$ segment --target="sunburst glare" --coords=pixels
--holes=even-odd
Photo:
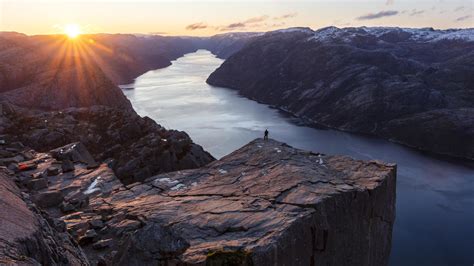
[[[70,39],[74,39],[79,36],[82,32],[81,27],[77,24],[68,24],[64,26],[64,32]]]

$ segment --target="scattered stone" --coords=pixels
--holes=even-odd
[[[98,218],[99,219],[94,219],[89,222],[91,227],[94,229],[100,229],[104,227],[104,221],[103,223],[102,219]]]
[[[16,156],[8,158],[0,159],[0,165],[6,166],[12,163],[17,163],[17,164],[24,161],[26,159],[21,155],[16,155]]]
[[[48,167],[47,170],[47,175],[50,176],[54,176],[59,174],[60,172],[59,168],[55,167]]]
[[[72,204],[68,202],[64,201],[63,201],[60,206],[61,211],[64,213],[69,213],[76,210],[75,206]]]
[[[37,165],[35,163],[31,162],[22,162],[24,163],[19,163],[18,166],[18,170],[21,171],[27,171],[32,170],[37,168]]]
[[[74,171],[75,167],[73,162],[67,159],[66,159],[62,161],[61,166],[62,172],[65,173],[72,171]]]
[[[87,245],[93,242],[95,237],[97,237],[97,234],[95,230],[94,229],[90,229],[86,231],[84,235],[79,238],[78,243],[82,246]]]
[[[104,239],[106,240],[101,240],[93,244],[93,249],[100,250],[100,249],[104,249],[110,247],[113,242],[113,239]]]
[[[32,196],[32,200],[40,207],[42,208],[46,208],[58,206],[62,203],[63,199],[63,194],[59,191],[44,191],[46,192],[41,192],[37,194]]]
[[[28,189],[37,191],[48,187],[48,180],[45,178],[39,178],[35,179],[32,179],[27,182],[27,184],[26,184]]]

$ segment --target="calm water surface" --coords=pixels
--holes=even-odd
[[[474,265],[474,167],[465,163],[437,158],[382,140],[329,130],[320,130],[298,125],[297,120],[264,105],[239,96],[234,90],[210,86],[205,83],[206,77],[223,62],[207,51],[201,50],[178,59],[169,67],[148,72],[137,78],[134,84],[122,86],[135,89],[124,90],[137,112],[150,117],[165,127],[186,131],[194,141],[219,158],[246,144],[257,137],[262,137],[265,128],[269,129],[270,137],[299,148],[330,154],[344,154],[360,159],[377,159],[398,164],[397,197],[397,215],[394,229],[391,265]]]

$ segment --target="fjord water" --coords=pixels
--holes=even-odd
[[[207,51],[201,50],[178,59],[168,68],[150,71],[137,78],[133,84],[121,86],[139,114],[148,116],[167,128],[186,131],[194,141],[219,158],[242,146],[255,138],[263,136],[264,129],[268,128],[270,137],[298,148],[329,154],[342,154],[363,160],[377,159],[397,164],[397,210],[392,242],[391,265],[472,265],[474,259],[474,167],[469,163],[443,158],[433,157],[405,147],[383,140],[330,130],[322,130],[298,125],[298,120],[269,107],[239,96],[235,91],[224,88],[213,87],[205,83],[206,78],[223,62]]]

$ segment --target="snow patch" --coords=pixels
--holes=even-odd
[[[161,178],[156,181],[161,182],[165,182],[171,184],[175,184],[180,182],[177,180],[173,180],[169,178]]]
[[[179,190],[186,187],[184,184],[180,183],[175,186],[170,189],[174,191]]]
[[[218,171],[222,174],[227,174],[228,172],[227,171],[223,169],[219,169]]]
[[[438,30],[431,28],[422,28],[418,29],[410,28],[388,27],[360,27],[356,28],[352,27],[347,28],[327,27],[315,31],[313,36],[309,37],[307,41],[318,41],[322,42],[335,41],[335,40],[345,42],[343,43],[348,43],[358,37],[375,37],[379,38],[386,34],[394,33],[407,35],[407,40],[418,42],[436,42],[444,40],[461,40],[470,42],[474,41],[474,29],[460,29]]]
[[[93,193],[97,191],[100,191],[100,189],[101,188],[97,187],[98,183],[101,178],[101,176],[98,176],[89,186],[84,193],[86,195],[92,194]]]

